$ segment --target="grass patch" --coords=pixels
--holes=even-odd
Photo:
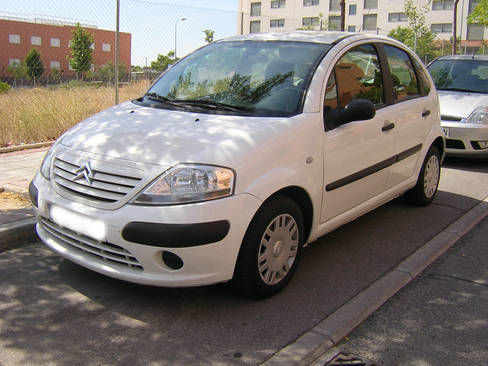
[[[115,96],[115,91],[114,87],[86,85],[88,86],[78,85],[68,87],[20,89],[12,89],[5,93],[0,93],[0,147],[54,140],[74,125],[92,115],[113,105]],[[149,86],[149,82],[142,81],[119,88],[119,98],[121,102],[141,97]]]

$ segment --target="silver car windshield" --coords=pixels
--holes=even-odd
[[[443,59],[435,61],[429,65],[428,69],[431,74],[437,89],[440,90],[448,90],[481,93],[488,93],[488,60],[465,59],[459,60],[441,60]]]
[[[331,46],[327,44],[283,41],[226,41],[215,43],[200,49],[186,57],[164,73],[151,88],[143,99],[145,103],[159,103],[162,108],[175,109],[181,108],[188,110],[209,113],[240,114],[262,116],[288,116],[301,112],[304,96],[316,66]]]

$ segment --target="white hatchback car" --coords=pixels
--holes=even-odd
[[[441,114],[441,125],[446,136],[446,155],[462,157],[488,157],[488,56],[480,55],[455,55],[440,57],[429,64],[428,69],[431,74],[438,91]]]
[[[409,200],[419,206],[431,202],[437,190],[444,149],[437,94],[430,77],[418,58],[402,44],[386,37],[336,32],[295,32],[238,36],[215,42],[190,54],[164,73],[140,99],[124,103],[92,116],[60,137],[47,154],[30,188],[38,219],[37,232],[44,243],[69,260],[109,276],[137,283],[171,287],[204,285],[232,280],[236,287],[247,295],[261,297],[275,294],[290,280],[297,266],[303,246],[345,223],[406,192]]]

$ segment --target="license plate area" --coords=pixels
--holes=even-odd
[[[78,233],[94,239],[100,242],[106,241],[106,227],[104,222],[100,220],[80,214],[56,205],[51,204],[48,208],[49,216],[50,220],[51,220],[58,225],[66,228]]]

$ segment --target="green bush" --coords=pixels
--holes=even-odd
[[[10,89],[10,85],[8,83],[2,82],[0,80],[0,93],[2,93],[6,92]]]

